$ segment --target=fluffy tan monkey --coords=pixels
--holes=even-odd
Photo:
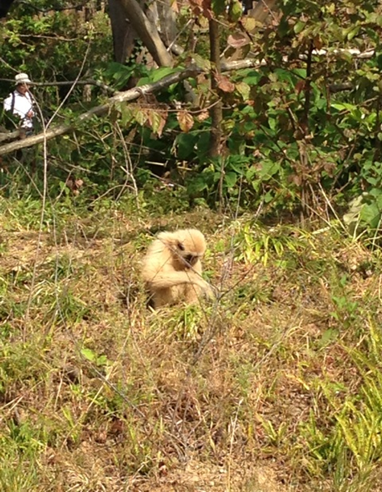
[[[202,269],[201,259],[204,254],[206,247],[204,235],[198,229],[186,229],[173,232],[161,232],[150,246],[143,261],[142,275],[151,296],[155,308],[181,301],[188,303],[193,303],[203,296],[212,296],[212,291],[208,283],[201,277]]]

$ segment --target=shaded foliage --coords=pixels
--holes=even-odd
[[[86,169],[81,175],[93,195],[125,182],[128,167],[141,187],[155,176],[187,188],[190,202],[204,200],[213,206],[217,203],[238,202],[245,207],[256,207],[265,203],[269,209],[300,209],[307,213],[310,207],[320,207],[320,190],[324,190],[334,203],[341,205],[364,191],[369,192],[362,219],[367,226],[375,227],[380,218],[381,143],[382,135],[380,125],[381,86],[379,76],[382,61],[380,5],[372,0],[360,6],[350,0],[341,3],[311,2],[292,2],[284,0],[261,25],[231,4],[227,10],[224,2],[190,2],[190,8],[178,13],[179,26],[191,25],[193,32],[180,30],[179,42],[189,47],[190,36],[197,36],[197,41],[178,58],[175,69],[166,67],[153,70],[130,59],[125,65],[112,62],[112,41],[107,13],[96,9],[88,20],[72,10],[38,13],[25,3],[17,5],[3,27],[3,54],[9,62],[6,75],[11,78],[16,70],[27,71],[35,81],[73,80],[88,74],[116,89],[122,89],[132,76],[141,85],[156,81],[173,70],[181,70],[191,61],[208,73],[212,69],[208,60],[208,19],[218,18],[222,28],[222,50],[230,61],[233,52],[240,48],[259,61],[258,66],[215,75],[216,94],[223,103],[223,117],[220,156],[208,158],[208,145],[211,123],[208,111],[212,100],[207,76],[202,74],[188,82],[188,91],[183,84],[172,85],[168,91],[139,100],[137,104],[121,104],[106,118],[98,118],[84,128],[78,128],[74,137],[51,145],[50,151],[62,180],[69,167]],[[80,87],[58,89],[54,86],[34,88],[44,114],[49,117],[59,108],[57,119],[74,120],[78,114],[104,97],[102,89],[93,88],[85,94]],[[192,104],[185,102],[191,88],[194,96]],[[44,0],[39,0],[38,7],[49,8]],[[5,95],[8,87],[2,82],[0,88]],[[191,23],[196,14],[199,22]]]

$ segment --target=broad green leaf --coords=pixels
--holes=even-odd
[[[231,0],[228,11],[228,20],[233,23],[236,23],[242,16],[243,11],[243,7],[240,1],[236,0]]]
[[[298,34],[306,27],[306,23],[302,21],[298,21],[295,25],[294,27],[294,31],[297,35]]]
[[[166,122],[167,113],[163,112],[161,112],[149,109],[147,112],[148,116],[148,121],[154,133],[155,133],[159,136],[161,136]]]
[[[177,67],[176,68],[168,67],[161,67],[156,69],[151,73],[149,78],[150,78],[152,82],[156,82],[164,78],[169,75],[177,73],[181,71],[181,68]]]
[[[198,54],[196,53],[195,53],[192,55],[195,65],[202,69],[202,70],[207,71],[211,70],[211,65],[210,61],[204,58]]]
[[[366,224],[370,227],[375,229],[378,225],[380,221],[381,217],[381,212],[376,203],[371,203],[373,204],[367,204],[363,205],[363,206],[360,213],[360,221]]]
[[[130,122],[134,119],[134,115],[132,110],[130,106],[124,105],[125,106],[121,106],[121,123],[123,127],[127,127]]]
[[[350,32],[348,32],[347,37],[347,38],[350,42],[354,37],[358,35],[360,31],[360,26],[355,26],[357,27],[351,28]]]
[[[274,118],[269,117],[271,118],[268,119],[268,123],[271,130],[275,130],[277,125],[277,120]]]
[[[253,70],[247,75],[243,78],[242,82],[247,84],[250,86],[257,86],[263,77],[263,74],[259,72]]]
[[[176,141],[177,153],[177,157],[181,160],[186,160],[190,159],[194,152],[194,148],[198,137],[195,133],[191,132],[192,133],[182,133],[177,136]]]
[[[236,172],[238,175],[242,175],[243,173],[243,165],[239,164],[241,163],[229,162],[229,168]]]
[[[208,184],[206,180],[203,175],[202,175],[195,177],[192,182],[189,183],[188,189],[190,193],[195,194],[196,194],[207,189],[208,188]]]
[[[97,357],[95,353],[90,349],[86,348],[82,348],[84,349],[81,349],[81,355],[87,359],[88,360],[92,362],[94,362],[95,361]]]
[[[249,84],[248,84],[244,82],[240,82],[236,84],[236,91],[241,95],[243,100],[246,101],[250,98],[250,92],[251,88],[250,88]]]
[[[337,329],[333,329],[329,328],[330,329],[325,330],[322,335],[318,343],[319,343],[320,346],[325,346],[327,345],[338,338],[338,335],[339,333]]]
[[[138,108],[134,108],[133,115],[136,120],[140,125],[144,125],[146,123],[147,119],[147,115],[145,111]]]
[[[212,0],[211,3],[212,9],[215,15],[220,15],[224,13],[226,9],[226,0]]]
[[[280,163],[278,162],[267,161],[263,161],[261,169],[259,174],[263,180],[268,180],[277,173],[280,169]]]
[[[233,172],[229,172],[225,174],[224,178],[225,184],[226,184],[228,188],[233,188],[237,181],[237,174]]]
[[[347,103],[333,103],[332,102],[331,107],[340,111],[346,110],[348,111],[352,111],[358,108],[357,107],[357,106]]]
[[[274,197],[272,192],[270,191],[269,191],[264,195],[263,199],[266,204],[271,202],[272,201]]]

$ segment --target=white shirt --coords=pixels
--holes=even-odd
[[[4,101],[4,111],[11,111],[13,106],[13,114],[20,117],[21,121],[21,128],[32,129],[33,127],[33,123],[32,119],[34,115],[33,108],[33,100],[31,95],[28,91],[24,95],[16,90],[8,96]],[[32,110],[33,114],[32,117],[27,117],[28,112]]]

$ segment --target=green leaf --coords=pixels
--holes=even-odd
[[[248,168],[245,174],[245,178],[250,182],[251,182],[256,174],[256,170],[257,171],[255,166],[251,166],[253,167]]]
[[[242,167],[241,163],[229,162],[229,168],[233,170],[236,174],[241,175],[243,174],[243,165]]]
[[[173,74],[177,73],[181,71],[181,68],[179,67],[174,68],[170,67],[161,67],[156,69],[150,74],[149,79],[151,79],[151,82],[156,82],[172,74]]]
[[[241,17],[243,12],[243,8],[241,3],[237,0],[231,0],[228,11],[228,20],[233,23],[237,22]]]
[[[235,87],[236,91],[240,94],[243,100],[246,101],[250,98],[250,91],[251,89],[249,84],[244,82],[238,82]]]
[[[220,181],[221,177],[221,172],[219,171],[212,173],[213,178],[213,182],[216,183],[218,183]]]
[[[381,218],[381,212],[376,203],[375,202],[371,204],[365,204],[362,208],[360,214],[360,221],[372,228],[377,228],[380,220]]]
[[[130,106],[124,105],[125,106],[121,106],[121,123],[123,127],[127,127],[130,122],[134,119],[133,111],[132,111]]]
[[[270,191],[269,191],[264,195],[263,200],[264,198],[264,203],[266,203],[266,204],[271,202],[272,201],[274,197],[272,192]]]
[[[206,180],[203,175],[202,175],[195,177],[192,182],[189,183],[188,189],[191,194],[196,194],[207,189],[208,185]]]
[[[106,355],[102,355],[98,357],[96,361],[97,365],[102,366],[108,365],[109,361]]]
[[[135,119],[140,125],[144,125],[145,124],[147,120],[147,116],[146,112],[139,109],[140,108],[135,108],[135,112],[134,110],[133,113]]]
[[[215,15],[220,15],[224,13],[226,9],[226,1],[224,0],[212,0],[211,2],[211,6],[213,11]]]
[[[198,137],[195,133],[191,132],[187,133],[180,133],[176,138],[175,142],[177,149],[177,157],[181,160],[189,160],[194,153],[194,147]]]
[[[138,87],[140,87],[144,85],[149,84],[152,82],[151,78],[146,76],[139,79],[136,85]]]
[[[81,350],[81,355],[88,360],[92,362],[94,362],[95,361],[97,357],[95,353],[90,349],[86,348],[82,349]]]
[[[295,25],[294,27],[294,31],[297,35],[298,34],[306,27],[306,23],[302,21],[298,21]]]
[[[166,118],[163,117],[163,113],[153,110],[149,110],[148,113],[148,120],[151,126],[152,131],[160,136],[162,135],[162,132],[166,122]]]
[[[321,347],[324,346],[328,345],[331,342],[337,339],[339,333],[337,329],[329,329],[325,330],[321,337],[321,338],[318,343]]]
[[[210,61],[204,58],[198,54],[196,53],[195,53],[192,55],[195,65],[202,69],[202,70],[207,71],[211,70],[211,65]]]
[[[257,86],[260,82],[263,77],[263,74],[257,71],[251,70],[242,80],[242,82],[249,85],[250,86]]]
[[[277,124],[277,120],[274,118],[269,117],[268,122],[270,129],[274,131],[276,128]]]
[[[360,30],[360,26],[356,26],[351,28],[350,32],[347,33],[347,39],[350,41],[356,36],[359,34]]]
[[[233,172],[227,172],[224,177],[224,181],[228,188],[233,188],[237,181],[237,174]]]
[[[348,111],[352,111],[358,108],[357,107],[357,106],[347,103],[333,103],[332,102],[331,107],[338,110],[339,111],[347,110]]]
[[[264,181],[268,180],[277,173],[280,169],[280,163],[276,162],[268,161],[263,161],[261,170],[260,171],[260,176]]]

